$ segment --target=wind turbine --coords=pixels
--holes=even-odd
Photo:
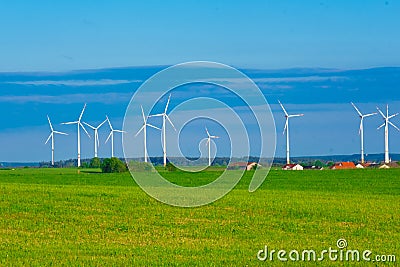
[[[52,151],[52,158],[51,163],[53,167],[54,165],[54,134],[56,134],[69,135],[67,134],[62,132],[56,131],[53,128],[52,124],[48,115],[47,116],[47,117],[51,131],[51,132],[45,143],[46,145],[50,139],[51,137]]]
[[[207,128],[207,126],[205,129],[208,136],[206,144],[208,144],[208,166],[211,166],[211,139],[215,139],[219,138],[219,136],[215,136],[211,135],[210,134]]]
[[[77,121],[75,121],[63,123],[62,124],[66,125],[73,124],[77,124],[77,154],[78,152],[77,159],[77,166],[80,167],[81,165],[80,145],[80,127],[82,127],[82,128],[88,136],[90,139],[90,136],[81,122],[82,117],[86,107],[86,103],[85,103],[81,113]]]
[[[166,137],[166,121],[167,119],[174,129],[176,132],[176,130],[172,122],[167,114],[167,111],[171,96],[171,93],[168,98],[168,99],[164,112],[159,114],[151,115],[148,117],[158,117],[162,116],[163,120],[162,127],[163,133],[162,131],[163,143],[163,161],[164,167],[165,167],[167,163],[167,159]]]
[[[286,120],[286,122],[284,128],[283,134],[284,134],[286,130],[286,134],[287,138],[286,143],[286,150],[287,164],[290,164],[290,153],[289,136],[289,118],[296,117],[304,116],[304,114],[301,114],[289,115],[280,101],[278,100],[279,103],[281,107],[284,112]]]
[[[111,157],[114,157],[114,132],[125,133],[126,133],[125,131],[113,129],[113,128],[109,119],[107,115],[106,117],[106,121],[107,119],[110,129],[110,133],[108,137],[105,142],[106,144],[111,137]]]
[[[389,124],[391,125],[399,131],[400,131],[400,129],[390,121],[390,119],[398,115],[399,113],[394,114],[389,116],[389,108],[387,104],[386,109],[386,115],[377,107],[378,112],[381,114],[384,120],[384,123],[377,128],[378,129],[383,128],[381,127],[385,126],[385,163],[389,163],[390,162],[389,153]]]
[[[89,127],[94,130],[94,157],[98,157],[98,153],[97,151],[99,146],[99,142],[98,129],[108,120],[106,119],[96,127],[93,126],[85,122],[82,122]]]
[[[143,131],[144,139],[144,161],[147,162],[148,155],[147,152],[147,126],[151,127],[155,129],[161,130],[161,129],[148,123],[147,124],[147,119],[144,114],[143,107],[141,106],[142,115],[143,119],[143,125],[136,134],[135,137],[142,131]]]
[[[364,158],[364,133],[363,124],[364,118],[372,116],[378,114],[376,113],[372,113],[363,115],[355,105],[355,104],[351,102],[352,105],[358,114],[360,118],[360,122],[359,133],[361,140],[361,162],[362,164],[365,163]]]

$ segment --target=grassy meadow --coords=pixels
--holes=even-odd
[[[284,266],[288,265],[303,266],[366,266],[366,262],[333,262],[326,259],[321,262],[280,262],[276,259],[272,262],[257,260],[256,253],[266,245],[271,249],[299,250],[310,249],[317,251],[336,247],[336,241],[341,238],[347,239],[349,249],[370,250],[375,254],[397,255],[397,263],[385,263],[384,266],[396,266],[400,260],[400,169],[381,170],[291,171],[272,170],[261,188],[250,194],[247,189],[251,178],[247,172],[235,189],[223,198],[209,205],[197,208],[178,208],[163,204],[146,195],[135,183],[129,173],[115,174],[104,174],[89,170],[63,169],[18,169],[13,170],[0,170],[0,266],[77,266],[267,266],[271,265]],[[193,186],[211,181],[219,174],[218,170],[197,174],[176,171],[162,173],[169,180],[180,185]],[[372,267],[377,263],[369,263]]]

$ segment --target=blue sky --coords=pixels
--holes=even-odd
[[[2,1],[0,11],[1,56],[0,71],[31,71],[42,70],[46,71],[150,65],[170,65],[186,61],[207,60],[220,62],[238,67],[277,68],[310,67],[360,68],[380,66],[398,66],[400,61],[398,50],[400,39],[398,32],[400,5],[399,1],[381,1],[256,1],[252,2],[212,1],[162,1],[13,1]]]
[[[40,161],[49,159],[50,147],[44,144],[48,134],[46,114],[50,115],[56,129],[68,132],[70,137],[56,136],[56,160],[76,157],[76,138],[73,127],[61,126],[61,122],[73,120],[79,113],[84,103],[89,103],[84,119],[91,123],[101,122],[107,113],[117,128],[121,128],[126,107],[135,90],[148,78],[166,66],[187,61],[206,60],[233,65],[255,80],[270,104],[274,115],[277,129],[277,156],[284,156],[283,115],[277,103],[278,98],[287,105],[287,109],[294,113],[306,113],[305,117],[291,120],[292,156],[339,154],[355,154],[359,151],[358,119],[349,102],[354,100],[366,113],[390,103],[392,112],[400,112],[398,88],[400,73],[398,68],[368,69],[375,67],[400,67],[400,36],[398,32],[400,3],[396,1],[261,1],[237,3],[230,1],[156,1],[57,1],[28,2],[24,1],[3,1],[0,5],[0,33],[2,37],[0,44],[0,111],[3,115],[0,128],[0,161]],[[384,131],[375,131],[382,120],[376,116],[365,122],[367,153],[382,153]],[[82,137],[82,157],[92,157],[92,139]],[[100,133],[102,143],[98,154],[103,157],[109,156],[109,144],[103,145],[108,132],[105,127]],[[391,128],[391,152],[400,152],[399,134]],[[176,94],[171,102],[173,107],[193,91]],[[122,156],[120,137],[116,136],[116,154]],[[194,130],[189,135],[198,141],[204,138]],[[226,146],[222,139],[217,141],[222,152]],[[187,154],[197,152],[186,144]],[[392,121],[399,125],[399,118]]]

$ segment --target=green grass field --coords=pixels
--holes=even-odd
[[[0,266],[72,266],[158,266],[276,266],[312,266],[316,265],[331,266],[374,266],[378,263],[354,262],[333,262],[326,259],[321,262],[281,262],[277,260],[262,262],[256,259],[257,252],[266,245],[271,249],[297,250],[312,249],[316,251],[336,247],[336,242],[340,237],[348,241],[348,249],[371,250],[374,254],[397,255],[397,263],[385,263],[384,266],[396,266],[400,260],[400,169],[381,170],[303,171],[299,172],[272,170],[261,188],[252,194],[248,192],[249,174],[245,175],[235,189],[222,199],[209,205],[197,208],[178,208],[165,205],[146,195],[134,182],[129,173],[119,174],[105,174],[81,171],[78,175],[77,169],[19,169],[0,171]],[[178,184],[191,186],[208,182],[215,178],[217,172],[210,171],[202,174],[190,174],[179,172],[164,172],[164,176]]]

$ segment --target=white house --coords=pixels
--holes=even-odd
[[[302,166],[299,164],[287,164],[283,166],[282,169],[285,170],[302,170],[304,169],[303,166]]]
[[[358,163],[356,166],[356,168],[361,169],[365,168],[364,167],[362,164]]]
[[[388,169],[391,167],[385,164],[382,165],[378,168],[381,169]]]
[[[251,163],[249,162],[246,167],[246,170],[249,171],[253,169],[253,167],[262,167],[261,165],[255,162],[251,162]]]

